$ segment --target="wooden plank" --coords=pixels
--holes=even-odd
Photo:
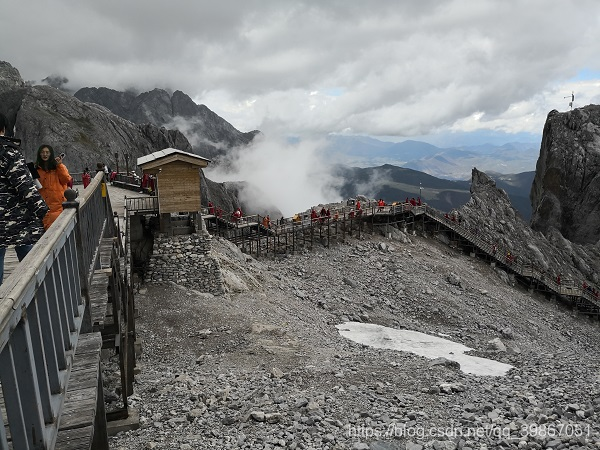
[[[98,270],[93,274],[91,285],[89,286],[90,302],[90,310],[92,322],[95,331],[103,330],[107,314],[109,277],[102,270]]]
[[[96,332],[80,335],[68,383],[65,399],[61,416],[56,448],[63,450],[76,449],[90,449],[92,444],[97,410],[100,375],[100,365],[102,338],[100,333]]]
[[[5,421],[5,432],[8,440],[10,443],[11,439],[10,430],[8,425],[8,421],[6,408],[1,384],[0,385],[0,411],[2,415],[3,420]]]
[[[76,450],[89,449],[91,445],[90,435],[92,437],[94,430],[92,425],[86,427],[63,431],[59,433],[56,445],[56,449],[65,450]]]
[[[157,176],[158,192],[160,203],[160,213],[183,212],[193,212],[201,210],[200,178],[200,174],[198,169],[185,164],[177,163],[173,163],[163,166],[163,171]]]

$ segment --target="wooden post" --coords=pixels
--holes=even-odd
[[[91,304],[88,281],[88,275],[83,258],[84,253],[83,248],[83,243],[81,227],[81,221],[79,207],[79,202],[76,202],[77,192],[71,189],[67,189],[64,194],[67,201],[62,204],[63,208],[75,208],[76,212],[75,243],[76,241],[78,273],[80,281],[81,296],[85,304],[80,333],[87,333],[93,331],[93,326],[91,318],[91,312],[90,308]]]

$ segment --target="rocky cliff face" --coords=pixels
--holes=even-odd
[[[531,225],[534,229],[547,233],[554,228],[570,241],[580,243],[597,243],[600,237],[600,105],[590,105],[563,113],[554,110],[549,113],[545,124],[539,158],[537,163],[536,172],[530,195],[533,211]]]
[[[140,126],[118,116],[100,106],[83,102],[64,92],[49,86],[26,86],[16,69],[4,62],[0,66],[0,109],[15,127],[15,137],[22,139],[22,150],[27,160],[34,160],[38,147],[44,143],[52,145],[57,152],[65,152],[66,156],[65,162],[72,172],[81,172],[84,167],[95,168],[97,162],[103,162],[114,168],[116,165],[115,154],[118,155],[121,167],[125,168],[125,156],[129,158],[131,169],[138,157],[168,147],[176,147],[186,151],[192,147],[181,132],[150,126]]]
[[[198,105],[188,96],[180,91],[176,91],[171,95],[163,89],[157,89],[137,95],[129,92],[120,92],[105,88],[84,88],[73,94],[80,100],[102,105],[118,115],[137,124],[150,124],[160,127],[165,126],[182,129],[193,144],[193,152],[202,156],[213,159],[216,164],[226,155],[228,149],[247,145],[251,142],[258,131],[244,133],[239,131],[204,105]]]
[[[156,126],[149,123],[139,125],[110,111],[106,107],[93,103],[88,103],[58,89],[48,86],[26,86],[17,69],[6,62],[0,62],[0,111],[6,115],[10,124],[15,126],[15,137],[22,139],[22,151],[27,161],[34,161],[38,146],[45,144],[52,145],[57,153],[66,153],[65,163],[72,173],[80,172],[86,167],[94,170],[98,162],[105,163],[115,170],[117,165],[115,153],[118,157],[119,170],[124,171],[127,156],[130,170],[134,169],[137,158],[162,149],[171,147],[190,152],[193,148],[185,135],[179,131]],[[219,183],[206,182],[203,187],[203,198],[211,198],[220,199],[226,205],[240,204],[235,194]],[[126,98],[130,94],[114,95],[115,101],[125,98],[121,103],[130,105]]]
[[[465,226],[489,243],[496,243],[500,249],[509,250],[513,256],[528,259],[551,275],[561,274],[563,280],[574,279],[592,281],[596,284],[600,282],[600,245],[579,244],[571,242],[564,237],[558,229],[549,226],[546,233],[534,230],[518,215],[512,206],[506,192],[497,188],[495,182],[483,172],[473,169],[472,174],[471,198],[458,212]]]

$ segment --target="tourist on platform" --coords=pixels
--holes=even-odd
[[[269,215],[263,217],[262,224],[265,228],[270,229],[271,227],[271,223]]]
[[[4,272],[4,260],[7,247],[14,246],[19,262],[23,259],[43,234],[44,230],[42,221],[47,212],[48,208],[34,184],[32,176],[19,149],[21,141],[4,136],[8,122],[4,115],[0,113],[0,284],[2,284]]]
[[[91,180],[91,175],[88,167],[86,167],[83,172],[82,175],[82,181],[84,189],[90,184]]]
[[[313,207],[313,209],[311,209],[311,220],[312,222],[316,222],[318,220],[318,216],[316,212]]]
[[[215,208],[211,200],[210,202],[209,200],[208,205],[208,211],[210,215],[214,215],[215,213]]]
[[[232,216],[232,220],[233,222],[237,222],[240,221],[243,215],[240,207],[239,207],[233,212]]]
[[[325,222],[325,218],[327,217],[327,211],[325,207],[322,207],[321,211],[320,212],[320,222],[323,223]]]
[[[40,176],[39,181],[43,187],[38,191],[49,208],[49,212],[45,216],[43,221],[46,231],[60,214],[63,210],[62,203],[66,201],[64,193],[68,187],[68,183],[71,179],[68,169],[62,162],[61,156],[55,156],[54,149],[49,145],[43,143],[38,150],[35,166]]]

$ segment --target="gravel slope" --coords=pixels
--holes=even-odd
[[[599,322],[576,314],[559,302],[510,284],[485,262],[464,255],[431,238],[411,236],[406,243],[369,236],[279,259],[254,260],[220,238],[213,239],[214,255],[219,259],[229,293],[218,298],[172,284],[144,285],[135,298],[140,312],[136,327],[143,346],[131,406],[139,410],[141,428],[110,438],[110,449],[262,449],[293,448],[311,449],[600,448],[600,353]],[[341,337],[335,326],[348,321],[359,321],[447,336],[474,349],[472,353],[515,366],[505,377],[479,377],[465,374],[448,361],[437,363],[406,352],[372,349]],[[507,350],[492,350],[489,341],[499,338]]]

